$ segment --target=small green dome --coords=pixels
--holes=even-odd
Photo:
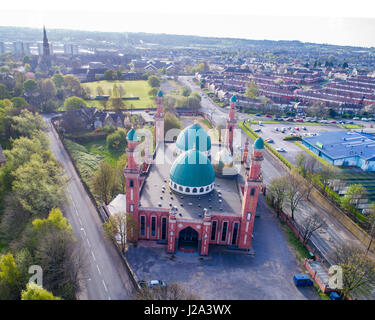
[[[136,141],[138,140],[138,136],[135,129],[133,128],[130,130],[129,131],[127,135],[127,140],[130,141]]]
[[[264,142],[262,138],[258,138],[255,142],[254,145],[254,149],[264,149]]]
[[[206,156],[202,153],[198,151],[194,150],[189,151],[181,154],[174,162],[170,170],[170,178],[172,182],[182,186],[189,187],[202,187],[210,185],[214,182],[215,178],[215,173],[212,165]]]
[[[163,97],[163,93],[160,89],[157,94],[157,95],[159,98]]]
[[[181,131],[177,138],[176,143],[177,148],[181,150],[186,151],[193,149],[195,149],[199,151],[204,152],[211,150],[211,140],[209,136],[203,128],[199,124],[195,123]]]
[[[237,99],[235,95],[234,94],[231,98],[231,102],[233,103],[237,102]]]

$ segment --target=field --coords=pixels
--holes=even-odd
[[[127,108],[131,107],[136,108],[155,108],[155,100],[147,94],[152,89],[149,85],[147,81],[143,80],[133,81],[121,81],[117,80],[111,81],[104,81],[99,81],[84,83],[83,82],[81,86],[90,88],[91,94],[95,96],[97,93],[96,88],[99,86],[103,88],[105,95],[109,95],[109,90],[112,90],[114,84],[123,86],[125,90],[125,97],[139,97],[141,100],[137,100],[125,101],[124,99],[125,107]],[[87,101],[89,106],[93,107],[102,108],[102,107],[99,101],[89,100]]]

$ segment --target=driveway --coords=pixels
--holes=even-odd
[[[263,196],[261,195],[258,208],[262,215],[255,221],[253,248],[255,252],[254,256],[241,253],[225,251],[223,247],[215,247],[210,250],[208,257],[201,257],[196,254],[189,254],[177,252],[173,260],[166,252],[165,246],[156,245],[151,242],[146,242],[130,249],[127,254],[128,260],[139,279],[149,280],[158,279],[168,282],[179,282],[186,288],[203,299],[240,300],[244,299],[253,300],[278,299],[295,300],[318,299],[314,288],[297,289],[294,285],[292,279],[294,274],[304,272],[303,267],[297,260],[294,253],[290,248],[275,216],[267,207]]]

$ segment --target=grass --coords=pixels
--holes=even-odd
[[[285,231],[287,236],[287,240],[291,246],[292,246],[296,253],[297,259],[303,262],[305,258],[309,258],[309,251],[305,248],[297,237],[290,229],[286,224],[284,221],[280,221],[280,222],[283,227],[284,231]]]
[[[106,145],[106,139],[102,139],[98,140],[84,143],[80,143],[80,145],[84,146],[90,154],[98,155],[99,156],[104,157],[105,161],[111,164],[113,167],[116,166],[117,161],[121,155],[125,154],[125,150],[117,151],[113,151],[108,149]]]
[[[87,183],[89,182],[94,173],[99,167],[100,163],[106,158],[101,155],[90,153],[88,149],[84,146],[80,144],[74,142],[66,138],[65,143],[67,148],[71,156],[75,162],[83,180]]]
[[[96,89],[99,86],[103,88],[105,94],[109,95],[109,90],[112,90],[114,84],[123,86],[125,90],[125,97],[138,97],[141,99],[139,100],[124,101],[126,109],[127,108],[131,107],[136,108],[155,108],[155,102],[153,97],[149,96],[148,92],[152,89],[149,85],[147,81],[143,80],[129,81],[123,81],[117,80],[109,81],[105,80],[103,81],[99,81],[84,83],[83,82],[81,86],[90,88],[92,96],[97,94]],[[99,101],[91,100],[87,100],[90,107],[96,107],[101,109],[102,107]]]

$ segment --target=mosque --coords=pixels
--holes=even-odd
[[[138,224],[138,239],[153,241],[165,245],[168,253],[174,253],[178,250],[188,252],[196,252],[202,255],[208,255],[210,246],[219,245],[238,250],[250,250],[258,197],[262,187],[261,164],[263,157],[264,142],[260,137],[254,142],[252,155],[248,155],[248,141],[246,141],[239,166],[234,166],[233,153],[233,137],[235,125],[235,112],[236,96],[231,97],[230,110],[226,125],[226,133],[224,146],[213,144],[209,135],[199,124],[195,123],[181,131],[174,141],[165,141],[164,131],[163,94],[160,90],[157,95],[157,109],[155,115],[155,151],[152,155],[144,154],[144,162],[139,164],[140,153],[137,147],[141,140],[135,130],[131,129],[127,135],[128,145],[127,150],[128,160],[124,173],[126,180],[126,194],[124,198],[124,211],[131,213]],[[164,161],[156,161],[160,156]]]

